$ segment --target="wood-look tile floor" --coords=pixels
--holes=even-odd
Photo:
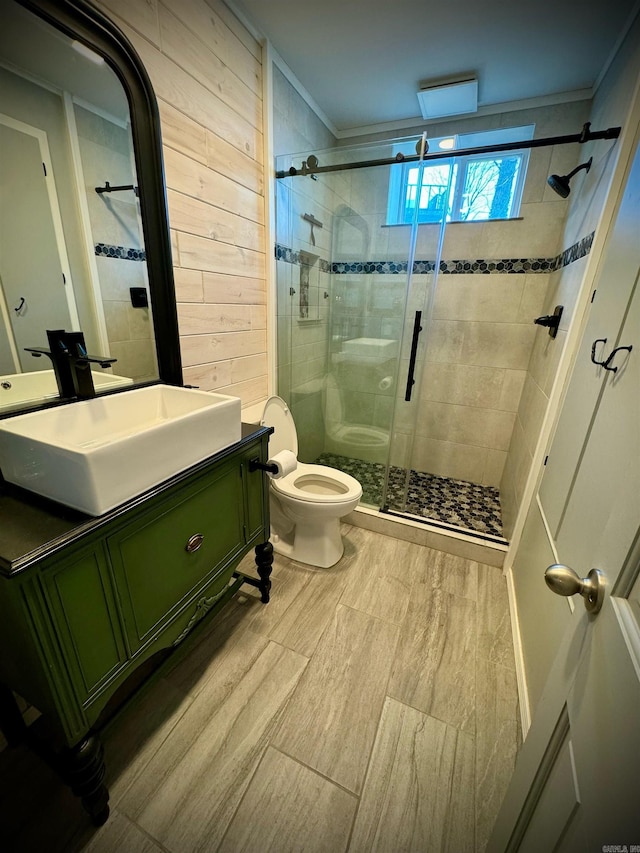
[[[506,586],[501,570],[345,524],[345,556],[329,570],[314,569],[275,555],[271,603],[262,606],[254,589],[241,590],[214,622],[203,626],[186,651],[170,659],[161,676],[145,686],[103,732],[112,814],[104,828],[93,828],[76,800],[39,759],[20,747],[0,753],[0,848],[7,853],[227,853],[348,852],[482,853],[513,769],[520,738],[518,705]],[[252,570],[251,556],[241,568]]]

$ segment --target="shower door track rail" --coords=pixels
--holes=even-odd
[[[393,158],[388,158],[324,166],[315,165],[310,166],[307,161],[303,161],[302,166],[298,169],[292,166],[288,170],[276,171],[275,175],[276,179],[299,175],[308,175],[403,163],[421,161],[425,162],[464,156],[526,149],[573,143],[583,143],[595,140],[619,138],[621,127],[614,127],[599,131],[590,131],[590,123],[586,123],[583,127],[582,132],[578,134],[550,137],[462,149],[453,150],[440,153],[420,155],[404,155],[400,153]]]
[[[424,517],[408,512],[404,512],[392,509],[387,506],[383,506],[378,511],[379,513],[390,516],[418,523],[451,533],[462,534],[487,543],[502,546],[508,546],[509,542],[503,537],[447,523],[431,517]]]

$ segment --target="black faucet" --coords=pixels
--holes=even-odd
[[[118,360],[114,358],[88,355],[86,349],[83,333],[63,330],[47,330],[47,336],[49,343],[49,349],[37,347],[25,349],[35,357],[47,356],[51,359],[60,397],[64,399],[88,399],[96,396],[90,365],[94,363],[106,368]]]

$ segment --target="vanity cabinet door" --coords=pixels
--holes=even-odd
[[[108,539],[108,545],[132,652],[157,637],[169,621],[189,605],[206,584],[208,596],[225,587],[233,571],[232,561],[244,547],[244,505],[240,463],[236,459],[199,478],[188,487],[174,492],[173,496],[157,502],[132,522]]]
[[[127,655],[103,542],[99,542],[92,549],[83,549],[42,571],[43,586],[64,658],[64,667],[70,676],[79,704],[86,708],[93,697],[126,662]]]
[[[255,459],[265,462],[267,457],[267,444],[266,439],[263,446],[258,445],[252,452],[245,455],[243,462],[243,475],[245,479],[246,505],[246,523],[247,543],[255,538],[259,542],[267,539],[269,534],[269,526],[268,505],[265,487],[265,476],[261,470],[250,471],[250,460]]]

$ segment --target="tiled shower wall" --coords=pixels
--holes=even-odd
[[[404,403],[404,379],[408,365],[406,340],[397,388],[380,387],[377,365],[351,374],[343,407],[346,420],[388,426],[395,392],[397,409],[391,464],[500,487],[506,534],[510,534],[529,469],[585,266],[600,199],[592,200],[593,215],[585,218],[573,206],[571,220],[564,226],[569,204],[547,186],[546,177],[553,172],[564,175],[590,155],[585,146],[568,145],[531,150],[520,219],[510,221],[448,224],[423,370],[412,404]],[[326,223],[321,232],[315,229],[316,252],[328,254],[331,244],[327,223],[347,221],[350,216],[333,217],[339,206],[350,208],[367,223],[368,243],[365,256],[359,231],[353,227],[334,237],[330,294],[354,310],[334,310],[332,333],[338,337],[378,337],[399,339],[398,319],[389,308],[403,296],[407,270],[370,266],[358,270],[354,262],[406,263],[410,228],[385,226],[388,170],[365,171],[295,179],[287,230],[278,232],[278,242],[287,247],[294,232],[294,246],[313,252],[309,227],[300,216],[307,211]],[[291,379],[298,390],[312,457],[322,450],[320,386],[326,370],[327,335],[326,312],[321,305],[318,322],[306,325],[293,318],[298,308],[295,295],[287,303],[286,294],[298,281],[299,267],[280,260],[281,301],[291,317],[278,320],[283,346],[279,387],[289,390]],[[581,102],[430,126],[430,136],[501,126],[535,123],[537,137],[575,133],[589,117],[590,102]],[[420,226],[416,260],[435,260],[437,236],[435,226]],[[550,339],[546,329],[533,325],[535,317],[552,312],[556,304],[565,305],[559,336]],[[433,275],[418,266],[414,281],[417,286],[415,304],[408,306],[410,319],[432,284]],[[308,128],[308,107],[288,94],[288,123]],[[301,138],[296,150],[320,150],[322,133],[314,146],[310,137]],[[583,173],[574,180],[572,191],[574,199],[588,179]],[[468,268],[480,259],[496,264],[491,271]],[[360,310],[378,300],[380,312]],[[322,290],[329,276],[320,270],[318,282]],[[574,253],[563,257],[574,246]]]
[[[519,219],[513,221],[451,224],[447,229],[443,249],[444,260],[480,258],[497,262],[488,274],[479,271],[439,276],[421,389],[414,452],[415,466],[438,474],[500,487],[536,330],[533,320],[542,314],[551,275],[548,271],[560,249],[559,238],[567,206],[554,193],[545,193],[546,175],[564,167],[566,154],[562,149],[532,149]],[[503,123],[535,123],[537,136],[572,132],[584,115],[584,107],[579,115],[574,115],[569,123],[544,128],[544,111],[503,117]],[[523,263],[510,263],[510,259],[529,259]]]
[[[524,490],[561,355],[565,345],[568,327],[582,283],[587,259],[586,255],[550,275],[544,302],[540,310],[541,314],[552,314],[556,305],[563,305],[563,313],[556,338],[549,337],[548,330],[542,327],[536,327],[533,338],[530,357],[526,371],[523,375],[523,388],[516,415],[500,486],[505,536],[510,537]]]
[[[522,484],[527,462],[522,453],[522,437],[534,446],[541,422],[541,404],[532,404],[532,381],[550,387],[564,339],[562,334],[552,343],[545,330],[532,324],[536,316],[552,312],[557,299],[565,304],[564,329],[571,316],[571,308],[581,281],[584,260],[560,256],[571,245],[588,252],[590,235],[576,229],[572,245],[561,239],[568,205],[547,187],[546,178],[551,172],[566,173],[579,163],[582,152],[577,146],[532,149],[519,220],[457,223],[447,225],[431,323],[424,339],[426,350],[422,375],[411,405],[403,401],[409,342],[406,338],[397,386],[381,389],[377,368],[348,374],[344,410],[345,420],[387,426],[395,392],[397,409],[391,464],[504,488],[506,517],[512,518],[521,493],[514,486],[514,470]],[[316,181],[298,176],[292,186],[302,195],[287,228],[298,228],[299,245],[305,246],[302,210],[314,195],[329,222],[337,204],[357,212],[351,216],[365,222],[368,239],[364,256],[360,230],[349,228],[346,237],[334,233],[331,297],[334,301],[331,350],[340,349],[334,338],[365,337],[400,338],[401,319],[392,307],[403,299],[410,232],[409,226],[386,226],[387,168],[320,175]],[[589,102],[576,103],[430,127],[433,136],[501,125],[536,124],[536,137],[575,133],[588,117]],[[318,328],[313,346],[298,350],[291,373],[298,388],[308,381],[310,419],[319,424],[322,414],[312,390],[324,374],[322,347],[327,342]],[[419,262],[436,260],[438,226],[420,226],[414,277],[414,299],[407,316],[420,307],[432,284],[432,268]],[[545,345],[544,376],[540,372],[540,356],[530,365],[535,340],[546,336],[551,345]],[[293,287],[299,269],[281,261],[284,287]],[[285,324],[300,340],[301,324]],[[334,229],[351,217],[333,216]]]
[[[591,214],[586,217],[580,205],[572,207],[571,219],[564,225],[570,202],[560,199],[545,183],[550,173],[565,174],[590,156],[587,146],[568,145],[531,150],[520,220],[448,225],[442,255],[446,267],[452,266],[454,275],[440,273],[422,379],[416,400],[410,407],[399,398],[393,463],[407,465],[411,431],[416,428],[410,467],[446,476],[470,480],[500,487],[506,537],[511,533],[575,303],[582,281],[596,214],[603,200],[601,183],[577,178],[572,189],[574,199],[583,185],[599,188],[600,198],[590,200]],[[487,127],[492,120],[502,126],[535,123],[537,137],[575,133],[589,117],[589,101],[429,127],[431,137]],[[483,274],[464,272],[464,264],[450,265],[453,260],[472,262],[478,259],[543,259],[560,264],[558,271],[524,271]],[[558,338],[550,339],[546,329],[532,325],[534,317],[552,312],[557,303],[565,308]],[[433,257],[425,243],[434,244],[426,226],[422,226],[416,258]],[[592,121],[607,128],[607,116],[592,117]],[[402,238],[389,238],[389,255]],[[579,249],[567,257],[561,254],[572,247]],[[612,147],[609,142],[600,149],[603,155]],[[397,234],[403,229],[387,229]],[[400,375],[405,376],[406,361]]]

